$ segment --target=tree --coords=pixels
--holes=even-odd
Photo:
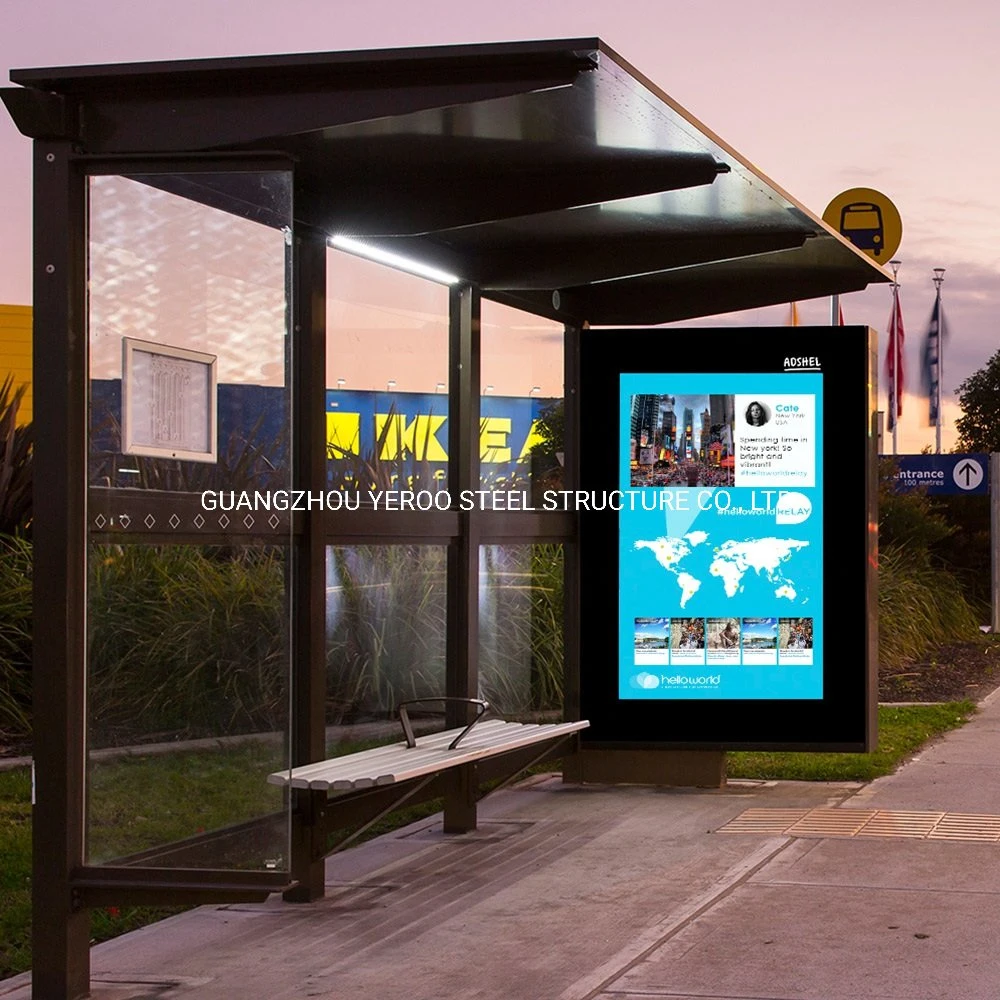
[[[1000,351],[997,351],[984,366],[963,381],[957,391],[963,415],[957,420],[956,425],[959,435],[957,450],[991,453],[1000,451]]]
[[[535,424],[535,430],[541,440],[532,447],[531,452],[532,456],[555,456],[564,450],[565,434],[565,411],[563,399],[559,399],[547,405],[540,413]]]

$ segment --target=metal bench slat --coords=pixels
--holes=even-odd
[[[462,745],[454,750],[433,748],[420,752],[420,747],[400,749],[399,755],[391,759],[393,767],[380,774],[370,773],[362,778],[353,780],[352,788],[360,788],[385,785],[420,777],[504,752],[567,735],[583,727],[577,724],[564,724],[545,726],[523,726],[508,723],[508,727],[516,726],[518,731],[500,734],[477,745]],[[309,787],[318,790],[339,790],[340,781],[325,776],[310,780]],[[381,764],[387,767],[391,760],[383,760]]]
[[[369,763],[383,756],[387,756],[408,748],[403,740],[396,742],[317,762],[292,769],[292,787],[308,787],[307,780],[315,775],[321,775],[338,765],[356,761],[360,774],[366,774],[370,770]],[[422,735],[417,738],[417,748],[438,747],[446,747],[462,729],[456,728],[447,731]],[[269,775],[268,781],[273,784],[282,785],[288,784],[288,769]],[[481,722],[476,728],[503,726],[508,724],[500,719],[494,719]]]
[[[461,730],[455,729],[446,734],[451,738],[437,741],[432,745],[418,743],[414,749],[402,744],[393,746],[390,753],[364,759],[345,758],[341,761],[334,759],[324,771],[308,775],[308,787],[317,790],[332,790],[337,791],[391,784],[411,776],[420,775],[442,769],[442,762],[449,762],[444,766],[458,766],[454,762],[468,753],[469,747],[464,743],[454,750],[448,750],[448,744]],[[296,775],[292,782],[302,779]]]
[[[567,723],[533,724],[508,723],[501,720],[485,720],[476,727],[456,749],[450,751],[447,746],[461,730],[455,729],[418,738],[416,748],[409,748],[402,742],[292,769],[290,783],[288,771],[276,772],[268,777],[269,783],[295,787],[338,791],[384,785],[419,777],[497,754],[568,735],[587,727],[589,723],[585,720]]]

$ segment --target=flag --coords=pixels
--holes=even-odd
[[[936,297],[924,342],[922,372],[923,389],[929,396],[929,424],[936,427],[940,421],[939,403],[941,360],[941,349],[946,330],[940,297]]]
[[[888,420],[887,426],[890,431],[894,429],[898,418],[902,413],[902,408],[904,385],[904,343],[905,337],[898,288],[894,288],[893,303],[888,328],[888,343],[885,366],[888,385],[888,404],[887,408]]]

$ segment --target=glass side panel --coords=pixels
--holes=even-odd
[[[563,617],[563,547],[559,544],[506,544],[480,546],[479,601],[479,672],[481,696],[506,718],[524,721],[561,719],[564,690]]]
[[[288,471],[287,249],[291,204],[288,174],[245,174],[161,175],[155,178],[101,176],[90,179],[88,300],[91,412],[90,477],[91,486],[167,490],[278,488]],[[265,202],[256,213],[245,200],[252,196]],[[174,459],[176,451],[195,458],[191,461]]]
[[[564,350],[563,327],[558,323],[484,299],[481,304],[481,375],[480,478],[483,488],[505,490],[530,489],[535,506],[540,506],[544,489],[562,489]]]
[[[266,782],[267,775],[288,767],[288,642],[286,586],[286,548],[269,546],[231,546],[93,544],[88,584],[88,861],[92,864],[120,860],[151,867],[285,868],[287,835],[282,791]]]
[[[328,747],[331,753],[345,752],[369,741],[383,742],[402,738],[394,710],[400,701],[445,694],[447,547],[418,545],[361,545],[327,547],[327,702]],[[432,728],[444,728],[429,712],[425,721]]]
[[[448,287],[332,248],[328,255],[327,292],[327,400],[326,415],[329,483],[332,489],[445,489],[447,472],[448,362],[449,298]]]
[[[289,765],[291,519],[271,497],[292,485],[289,310],[291,175],[281,171],[92,177],[89,190],[88,326],[90,367],[88,541],[86,860],[91,864],[285,871],[289,865],[289,798],[266,778]]]

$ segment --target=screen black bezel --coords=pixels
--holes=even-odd
[[[690,699],[636,700],[618,698],[618,516],[610,511],[580,513],[581,575],[581,716],[591,722],[582,735],[585,748],[866,750],[871,738],[874,690],[871,538],[872,521],[873,397],[870,333],[867,327],[729,327],[643,330],[583,330],[580,340],[580,488],[607,492],[619,487],[621,373],[784,372],[787,358],[818,358],[823,376],[823,453],[816,458],[823,463],[824,618],[823,693],[822,699]]]

